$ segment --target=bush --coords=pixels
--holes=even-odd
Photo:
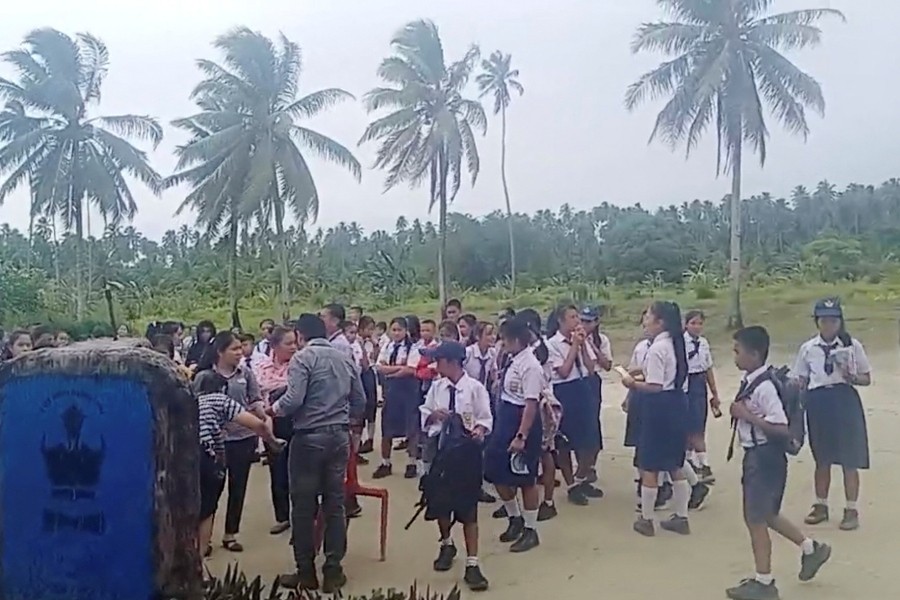
[[[697,300],[707,300],[714,299],[717,295],[715,290],[707,286],[703,285],[699,285],[693,289]]]

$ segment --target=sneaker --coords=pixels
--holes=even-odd
[[[412,464],[408,464],[405,469],[404,476],[405,479],[414,479],[418,477],[418,470],[416,465]]]
[[[858,529],[860,525],[859,520],[859,512],[855,509],[845,509],[844,511],[843,518],[839,526],[840,529],[844,531],[853,531]]]
[[[365,454],[370,453],[374,451],[374,443],[371,439],[365,441],[361,443],[358,451],[359,454]]]
[[[499,536],[499,541],[505,543],[512,543],[519,539],[524,529],[524,519],[521,517],[511,517],[509,521],[507,529]]]
[[[586,478],[585,477],[585,482],[589,484],[593,484],[598,481],[598,477],[597,472],[595,467],[590,469],[590,471]]]
[[[800,581],[806,582],[812,580],[821,568],[831,557],[832,549],[829,545],[817,542],[814,542],[814,552],[808,555],[804,554],[801,558],[801,569],[799,575]]]
[[[673,489],[671,483],[665,483],[658,487],[658,491],[657,498],[655,504],[655,510],[663,509],[670,501],[673,495]]]
[[[516,553],[521,553],[526,552],[540,545],[540,541],[536,530],[528,528],[524,528],[521,536],[510,546],[510,551]]]
[[[357,502],[348,502],[345,508],[345,517],[348,519],[353,519],[357,518],[361,516],[363,511],[361,505]]]
[[[698,469],[696,469],[697,475],[700,482],[710,485],[715,483],[716,479],[712,471],[711,467],[707,466],[702,466]]]
[[[493,512],[491,516],[495,519],[503,519],[509,517],[505,506],[501,506]]]
[[[326,594],[333,594],[339,591],[347,582],[347,578],[344,572],[341,568],[332,570],[332,569],[327,570],[323,569],[323,580],[322,591]]]
[[[471,591],[483,591],[487,590],[489,586],[489,582],[482,573],[478,565],[474,565],[470,566],[466,566],[465,570],[464,581]]]
[[[585,481],[580,487],[585,496],[589,498],[599,499],[604,497],[604,493],[601,488],[596,487]]]
[[[479,498],[480,503],[490,504],[495,503],[497,499],[492,494],[482,491]]]
[[[587,506],[589,502],[588,498],[581,486],[576,486],[568,490],[567,495],[569,502],[578,506]]]
[[[699,483],[692,487],[691,495],[688,506],[690,510],[699,510],[710,492],[709,485],[703,483]]]
[[[298,572],[280,575],[277,580],[277,586],[293,590],[319,590],[319,582],[315,570],[310,571]]]
[[[380,479],[385,478],[392,475],[392,465],[388,464],[382,464],[373,472],[372,479]]]
[[[558,514],[557,510],[554,504],[550,504],[546,502],[542,502],[539,507],[538,512],[537,521],[540,522],[546,521],[555,518]]]
[[[408,440],[404,439],[403,439],[394,446],[393,450],[396,451],[402,451],[407,449],[408,447]]]
[[[805,519],[805,524],[810,525],[817,525],[829,520],[829,510],[827,505],[821,504],[814,504],[811,511]]]
[[[685,517],[680,517],[676,515],[672,515],[669,519],[665,520],[660,523],[661,529],[682,535],[688,535],[691,533],[688,519]]]
[[[453,562],[457,554],[457,548],[452,544],[448,545],[441,545],[438,556],[434,562],[433,565],[434,570],[438,572],[444,572],[448,571],[452,568]]]
[[[277,522],[270,530],[270,535],[278,535],[290,529],[290,522]]]
[[[361,454],[359,452],[356,457],[357,464],[359,465],[363,465],[364,466],[370,464],[370,460]]]
[[[727,597],[732,600],[779,600],[779,592],[774,582],[768,585],[763,584],[753,578],[744,580],[736,587],[727,589],[726,592]]]
[[[646,537],[655,537],[655,527],[653,521],[640,517],[633,523],[633,530],[638,533]]]

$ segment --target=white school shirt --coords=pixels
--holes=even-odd
[[[525,406],[528,399],[539,400],[545,385],[545,379],[544,370],[530,348],[528,348],[515,355],[506,371],[501,384],[501,400],[520,406]]]
[[[390,358],[394,351],[395,347],[399,347],[395,362],[394,361],[393,366],[407,366],[416,368],[420,361],[420,355],[415,345],[407,345],[407,341],[392,342],[382,347],[378,359],[378,364],[383,365],[391,365]]]
[[[830,375],[825,373],[825,351],[821,346],[829,345],[818,335],[802,344],[798,353],[792,373],[796,377],[800,377],[808,380],[808,391],[832,385],[847,383],[844,377],[844,371],[836,364],[833,371]],[[849,372],[854,375],[871,373],[871,366],[863,346],[857,339],[853,337],[849,361]],[[844,348],[843,343],[836,337],[830,345],[833,349]]]
[[[744,402],[745,405],[753,415],[769,423],[774,424],[788,425],[788,421],[781,400],[773,383],[768,380],[761,383]],[[765,444],[768,440],[766,434],[758,428],[752,427],[750,423],[741,419],[737,419],[737,432],[741,446],[745,448],[751,448],[757,445]],[[763,376],[769,367],[765,365],[750,373],[745,373],[743,381],[750,385],[759,377]],[[756,442],[754,444],[754,434]]]
[[[375,353],[375,348],[374,344],[371,340],[367,339],[362,343],[363,352],[368,356],[369,360],[370,368],[374,369],[374,368],[378,361],[378,357]]]
[[[457,391],[455,399],[455,413],[459,414],[467,430],[472,431],[478,424],[485,429],[486,433],[491,433],[493,426],[493,419],[491,411],[491,402],[487,390],[480,382],[464,373],[458,382],[454,384],[446,377],[434,380],[427,393],[424,403],[419,409],[421,416],[421,428],[425,429],[427,419],[437,409],[450,410],[450,389],[455,387]],[[437,427],[434,433],[439,432],[441,427]],[[434,435],[430,429],[428,435]]]
[[[600,347],[596,348],[595,355],[599,352],[599,354],[612,361],[613,357],[610,339],[605,334],[598,332],[598,336],[600,340]],[[592,350],[595,350],[592,345]]]
[[[353,360],[360,372],[362,371],[363,363],[364,350],[362,345],[358,339],[350,344]]]
[[[672,338],[668,332],[662,332],[654,338],[646,353],[643,368],[644,382],[662,386],[662,391],[667,391],[675,389],[675,384],[677,365],[676,357]]]
[[[486,372],[486,379],[485,384],[491,381],[493,373],[495,373],[497,368],[497,357],[498,353],[495,347],[488,348],[483,354],[477,344],[466,347],[466,357],[464,361],[463,366],[468,376],[478,381],[481,373],[481,369],[482,361],[484,361]]]
[[[710,345],[707,339],[701,335],[695,339],[685,330],[684,335],[688,366],[688,373],[693,374],[704,373],[713,367],[713,360]],[[696,345],[697,349],[697,354],[692,356]]]
[[[628,367],[628,370],[643,369],[645,362],[647,351],[652,343],[653,339],[642,339],[634,347]]]
[[[562,334],[558,332],[546,342],[549,353],[548,363],[552,369],[552,384],[559,384],[574,381],[589,376],[590,374],[584,360],[580,355],[573,367],[568,376],[564,378],[559,375],[558,370],[563,364],[569,353],[572,343]],[[596,360],[596,354],[589,343],[585,343],[586,353],[594,360]]]

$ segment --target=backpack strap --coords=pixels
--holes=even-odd
[[[743,382],[735,398],[735,402],[742,402],[750,398],[757,388],[763,383],[767,381],[774,381],[774,370],[770,366],[765,372],[751,382]],[[734,449],[737,433],[737,419],[732,418],[731,422],[732,430],[731,438],[727,454],[727,461],[732,460],[734,453]],[[754,446],[758,445],[755,428],[751,424],[751,436]]]

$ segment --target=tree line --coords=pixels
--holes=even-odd
[[[72,37],[51,28],[29,32],[21,47],[1,55],[16,73],[16,80],[0,79],[0,96],[7,101],[0,119],[0,203],[20,186],[30,191],[29,257],[37,251],[41,222],[51,229],[57,270],[60,250],[69,238],[74,264],[54,281],[72,286],[76,318],[83,318],[94,286],[94,241],[89,240],[91,208],[100,214],[111,239],[138,211],[126,174],[155,193],[184,184],[190,189],[179,209],[195,213],[197,228],[179,236],[193,241],[190,248],[216,248],[226,261],[216,272],[225,274],[232,321],[238,322],[242,256],[268,260],[258,270],[277,265],[282,314],[288,316],[297,275],[296,257],[307,247],[306,228],[317,216],[320,198],[309,162],[314,157],[338,164],[359,180],[362,167],[347,146],[305,126],[305,120],[353,96],[337,87],[300,94],[300,46],[283,35],[273,39],[241,26],[218,37],[212,45],[220,60],[197,59],[201,80],[190,93],[197,111],[171,123],[191,136],[178,150],[175,174],[161,176],[131,139],[158,146],[164,133],[159,121],[143,115],[93,116],[109,66],[109,51],[100,39],[84,32]],[[403,251],[410,256],[424,248],[434,252],[438,297],[446,301],[450,281],[485,283],[496,280],[495,262],[504,261],[513,293],[519,276],[541,281],[552,258],[529,260],[530,250],[517,251],[516,240],[532,244],[528,227],[541,220],[561,222],[556,232],[574,237],[577,261],[555,261],[552,277],[567,278],[582,270],[608,269],[607,277],[632,276],[639,266],[616,268],[614,259],[600,258],[599,224],[629,219],[639,230],[658,217],[641,210],[605,206],[576,214],[579,222],[569,222],[572,210],[526,218],[514,216],[506,179],[506,115],[512,99],[525,91],[509,55],[498,50],[482,61],[479,47],[472,45],[458,60],[448,60],[436,24],[423,19],[406,24],[390,39],[390,52],[377,69],[382,85],[366,93],[362,101],[373,117],[358,143],[378,145],[374,168],[384,171],[386,190],[400,184],[427,188],[429,208],[437,208],[436,243],[428,225],[411,226]],[[819,84],[780,52],[819,45],[822,33],[817,24],[824,16],[844,17],[837,10],[817,9],[770,15],[771,0],[738,0],[713,4],[705,0],[656,0],[670,19],[639,25],[631,50],[661,52],[672,57],[628,87],[624,103],[629,110],[646,101],[667,98],[650,137],[690,151],[709,128],[716,129],[720,169],[732,173],[732,198],[741,198],[741,169],[745,148],[765,161],[768,132],[764,107],[790,132],[807,136],[806,108],[824,113],[825,100]],[[451,215],[449,207],[466,178],[474,186],[480,169],[478,138],[486,133],[489,119],[480,99],[488,97],[501,125],[501,170],[506,208],[506,246],[489,260],[455,259],[447,236],[499,220],[495,214],[479,222]],[[366,268],[355,279],[380,268],[401,288],[420,281],[423,261],[411,260],[371,246]],[[733,324],[740,325],[741,245],[741,202],[733,202],[727,221]],[[353,230],[348,225],[335,234],[352,245],[342,249],[341,268],[354,262]],[[655,263],[658,247],[640,246],[648,255],[632,256],[635,265]],[[634,244],[624,239],[615,247],[607,237],[602,244],[626,250]],[[656,275],[671,278],[671,264]]]

